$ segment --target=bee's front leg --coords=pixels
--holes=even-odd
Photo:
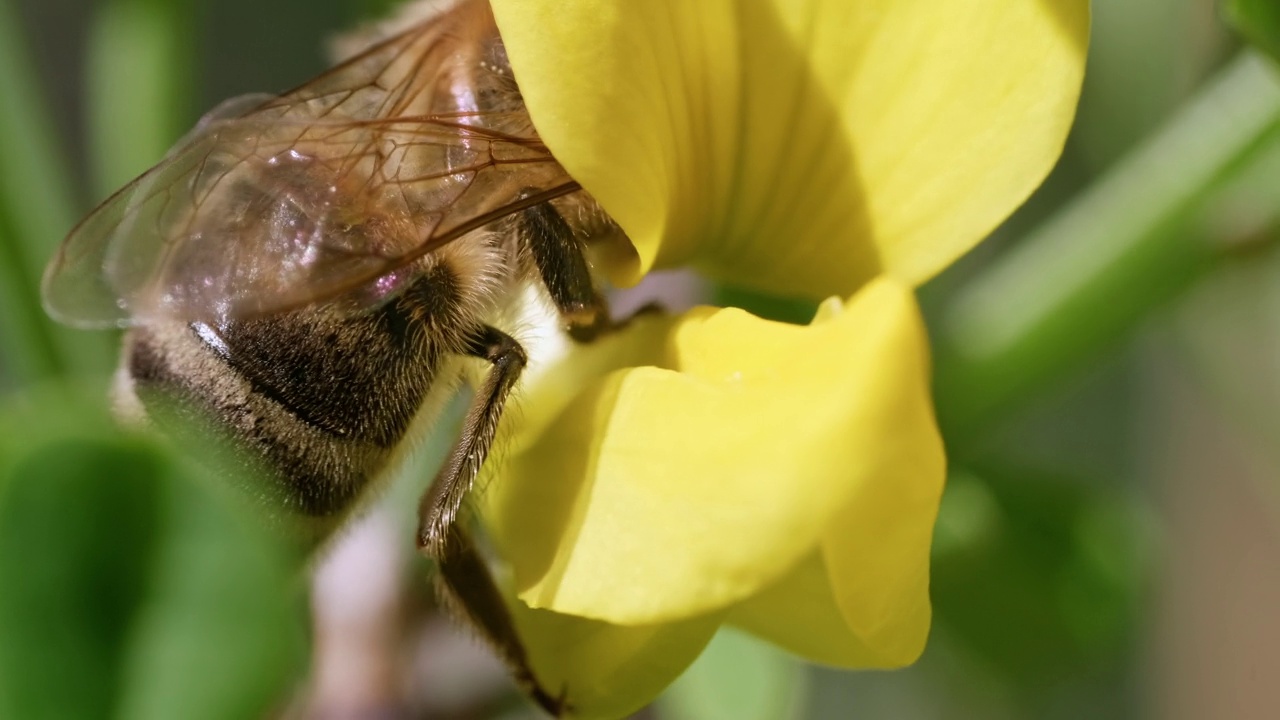
[[[493,363],[465,418],[461,435],[432,484],[420,501],[417,545],[438,564],[437,587],[447,604],[482,633],[511,668],[515,677],[536,702],[555,717],[564,710],[563,699],[546,692],[537,682],[505,601],[485,562],[470,536],[458,520],[458,512],[492,444],[507,396],[527,363],[525,351],[513,338],[492,327],[482,326],[472,331],[468,339],[467,353]]]

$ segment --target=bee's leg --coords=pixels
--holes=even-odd
[[[610,327],[608,307],[604,297],[595,290],[581,240],[556,209],[548,202],[525,209],[518,220],[523,243],[528,249],[552,300],[567,324],[570,334],[575,340],[589,341]]]
[[[501,593],[481,555],[461,523],[456,523],[447,532],[438,559],[437,591],[454,612],[477,628],[498,651],[520,686],[537,704],[554,717],[559,717],[567,707],[563,691],[554,695],[541,686],[533,672],[526,652]]]
[[[491,446],[507,395],[525,366],[527,360],[524,350],[513,338],[492,327],[480,326],[468,339],[467,354],[490,361],[492,365],[465,418],[460,437],[431,486],[420,501],[418,546],[436,560],[439,568],[437,585],[443,596],[493,644],[511,668],[518,681],[542,707],[555,716],[562,710],[562,703],[538,685],[530,667],[525,650],[501,594],[484,561],[457,517],[464,498]]]

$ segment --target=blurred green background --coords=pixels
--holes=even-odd
[[[850,673],[807,667],[746,637],[725,632],[685,677],[646,714],[664,720],[811,718],[1280,718],[1280,252],[1280,83],[1271,63],[1244,43],[1223,18],[1237,17],[1260,48],[1277,48],[1273,2],[1239,0],[1227,11],[1208,0],[1097,2],[1087,78],[1076,125],[1061,162],[1042,189],[985,244],[921,292],[934,342],[938,408],[953,465],[936,534],[933,574],[934,632],[921,663],[893,673]],[[303,587],[288,548],[253,528],[217,486],[152,439],[122,435],[106,419],[101,395],[113,361],[114,337],[56,328],[42,319],[36,300],[39,272],[70,225],[107,193],[153,163],[205,110],[233,94],[287,89],[325,68],[322,40],[393,5],[389,0],[316,3],[299,0],[0,0],[0,717],[23,717],[223,717],[301,712],[287,697],[303,685],[308,666]],[[391,657],[346,696],[402,717],[520,717],[527,713],[495,667],[439,628],[424,584],[390,584],[398,628],[414,627],[415,651],[400,636],[371,643]],[[459,653],[470,690],[446,708],[422,692],[413,653]],[[806,310],[724,291],[761,313],[804,318]],[[322,666],[308,693],[344,701]],[[408,534],[374,529],[367,547],[395,547]]]

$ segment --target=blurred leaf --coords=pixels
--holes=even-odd
[[[771,645],[732,628],[726,627],[720,630],[698,659],[657,701],[659,716],[664,720],[785,720],[799,717],[807,685],[804,667],[799,661]]]
[[[119,433],[96,408],[69,392],[47,392],[0,408],[0,704],[0,718],[236,718],[261,716],[297,679],[305,661],[305,615],[300,605],[301,575],[295,554],[260,527],[261,520],[209,485],[208,474],[194,470],[156,441]]]
[[[195,720],[262,716],[263,710],[282,699],[281,691],[300,678],[306,657],[302,575],[260,529],[225,505],[210,513],[211,496],[192,487],[171,494],[165,507],[169,528],[153,575],[150,601],[135,625],[119,717],[143,720],[181,717]]]
[[[118,690],[120,660],[136,612],[146,598],[150,562],[160,539],[158,498],[163,470],[159,457],[148,448],[134,443],[72,437],[47,439],[22,453],[4,455],[0,507],[0,675],[8,704],[0,716],[18,718],[110,718]]]
[[[1129,642],[1145,575],[1148,542],[1143,517],[1134,504],[1119,494],[1024,468],[1000,468],[993,463],[983,467],[980,474],[956,472],[950,480],[940,513],[931,587],[936,621],[961,646],[1025,690],[1035,690],[1090,673],[1121,656],[1116,652]]]
[[[1274,58],[1280,59],[1280,4],[1273,0],[1228,0],[1224,7],[1226,15],[1230,23],[1253,44]]]

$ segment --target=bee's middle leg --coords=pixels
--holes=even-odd
[[[436,585],[438,591],[454,614],[471,623],[500,654],[518,683],[541,708],[554,717],[559,717],[567,707],[564,690],[554,695],[542,686],[533,672],[527,653],[502,594],[487,565],[472,538],[459,522],[449,529],[437,556],[438,570]]]

